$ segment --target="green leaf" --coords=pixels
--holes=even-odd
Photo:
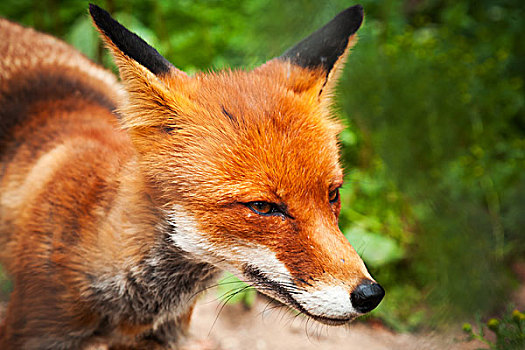
[[[370,232],[358,226],[353,226],[345,232],[345,235],[356,250],[367,264],[376,267],[399,260],[404,256],[404,251],[394,239]]]
[[[236,277],[230,273],[226,272],[219,282],[217,290],[220,299],[227,303],[235,304],[234,303],[242,302],[245,306],[250,307],[252,306],[255,300],[257,292],[254,288],[243,282]]]
[[[74,46],[81,52],[89,58],[95,61],[97,57],[97,53],[98,45],[99,41],[97,33],[92,24],[88,16],[82,16],[77,19],[72,26],[66,39],[68,42]]]

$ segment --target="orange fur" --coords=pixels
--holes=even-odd
[[[343,176],[339,161],[337,137],[342,125],[330,115],[331,93],[349,47],[355,42],[354,34],[332,70],[301,67],[287,60],[275,59],[252,71],[226,71],[188,76],[173,67],[166,73],[156,75],[120,49],[101,29],[101,33],[118,66],[125,93],[109,74],[60,41],[0,19],[0,31],[5,39],[0,46],[7,54],[0,63],[0,182],[0,260],[14,278],[14,289],[5,320],[0,331],[0,349],[67,349],[106,344],[113,348],[171,348],[179,345],[181,336],[187,329],[197,292],[210,284],[219,269],[228,269],[266,293],[325,323],[344,323],[360,314],[348,300],[364,281],[373,282],[361,259],[338,229],[339,201],[329,202],[329,195],[342,185]],[[261,201],[280,205],[282,212],[277,215],[259,215],[250,204]],[[323,291],[340,298],[347,309],[337,307]]]

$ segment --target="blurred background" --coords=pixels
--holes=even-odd
[[[525,276],[525,44],[525,5],[523,0],[359,0],[365,9],[366,18],[339,85],[334,111],[348,125],[341,136],[342,158],[346,171],[346,181],[342,193],[343,207],[340,220],[341,229],[366,262],[372,274],[387,289],[387,296],[371,317],[398,331],[438,328],[458,322],[497,315],[520,300],[516,293]],[[356,3],[351,1],[193,0],[165,0],[94,1],[142,37],[179,68],[189,72],[235,67],[252,68],[275,56],[329,20],[340,11]],[[62,38],[94,60],[114,69],[87,15],[87,1],[69,0],[1,0],[0,7],[1,16]],[[4,275],[0,287],[5,296],[10,287]]]

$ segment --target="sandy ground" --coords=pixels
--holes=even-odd
[[[393,333],[379,324],[356,322],[347,327],[334,327],[324,326],[300,316],[296,316],[284,307],[276,307],[264,297],[258,296],[252,308],[247,310],[241,303],[223,306],[212,291],[200,300],[195,309],[190,330],[190,338],[182,350],[343,350],[347,349],[386,350],[472,350],[480,348],[482,344],[475,342],[466,343],[461,341],[464,337],[461,333],[447,334],[428,333],[421,335]],[[0,302],[0,320],[5,310],[6,303]]]
[[[487,347],[479,342],[464,342],[465,337],[457,326],[452,333],[441,333],[429,332],[422,334],[402,334],[393,332],[376,322],[355,322],[347,327],[331,327],[319,324],[300,316],[295,316],[293,312],[282,306],[278,307],[263,296],[258,296],[252,308],[247,309],[241,303],[224,305],[219,301],[216,290],[211,290],[198,302],[193,315],[188,343],[183,350],[323,350],[347,349],[386,350],[473,350]],[[521,262],[512,267],[522,285],[513,294],[511,299],[518,309],[525,310],[525,262]],[[0,295],[0,321],[2,320],[6,305],[7,295]]]
[[[355,322],[347,327],[334,327],[324,326],[300,316],[296,317],[292,312],[283,307],[275,308],[275,304],[269,304],[268,299],[259,295],[252,309],[246,309],[240,304],[228,304],[221,310],[222,305],[218,300],[215,291],[211,291],[200,300],[195,310],[191,326],[192,341],[185,350],[325,350],[345,349],[388,350],[464,350],[485,349],[486,345],[476,341],[464,342],[465,336],[456,326],[457,331],[450,333],[401,334],[395,333],[376,323]],[[514,264],[513,269],[521,284],[511,297],[512,301],[519,310],[525,310],[525,261]]]
[[[296,317],[284,307],[276,308],[263,297],[258,297],[252,309],[248,310],[240,304],[227,305],[221,310],[222,304],[215,298],[213,293],[209,293],[197,305],[192,322],[191,331],[193,342],[187,345],[187,350],[207,349],[214,350],[268,350],[272,349],[299,350],[325,350],[348,349],[387,350],[418,350],[422,349],[437,350],[447,349],[462,350],[467,350],[479,348],[481,344],[472,342],[466,343],[459,340],[465,339],[461,333],[447,334],[439,334],[429,333],[424,335],[400,334],[389,331],[380,325],[358,322],[346,327],[334,327],[324,326],[300,316]]]
[[[423,334],[395,333],[376,322],[356,322],[346,327],[335,327],[325,326],[301,316],[297,316],[285,307],[281,306],[262,296],[258,296],[252,308],[248,309],[240,303],[223,305],[217,297],[218,293],[211,289],[198,303],[194,312],[190,329],[190,338],[183,350],[338,350],[447,350],[473,350],[487,347],[479,342],[464,342],[465,337],[457,327],[457,331],[450,333],[427,332]],[[520,310],[525,309],[525,264],[520,264],[519,269],[514,269],[523,283],[519,289],[515,291],[512,300]],[[0,300],[0,321],[4,313],[6,305],[5,300]]]

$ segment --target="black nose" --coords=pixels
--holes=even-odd
[[[352,305],[358,312],[362,313],[366,313],[372,310],[380,303],[384,296],[385,292],[383,288],[378,284],[368,280],[361,282],[351,294],[351,299]]]

